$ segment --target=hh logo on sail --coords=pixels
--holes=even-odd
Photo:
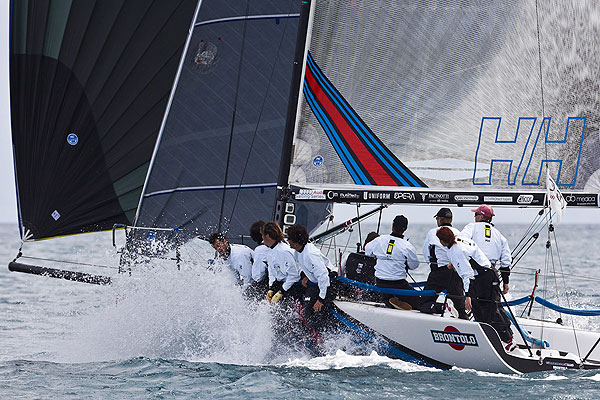
[[[473,185],[510,185],[537,186],[546,182],[543,173],[546,162],[559,186],[575,186],[583,141],[586,119],[582,117],[570,117],[564,122],[554,121],[550,118],[520,117],[517,122],[497,117],[482,117],[475,159]]]

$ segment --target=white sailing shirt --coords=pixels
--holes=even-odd
[[[252,279],[257,282],[261,282],[267,274],[267,259],[269,251],[269,247],[263,244],[259,244],[254,250],[254,259],[252,267]]]
[[[489,260],[477,245],[471,240],[457,237],[455,242],[447,251],[447,255],[454,268],[463,281],[463,285],[465,292],[468,292],[471,280],[478,274],[472,267],[469,261],[470,257],[482,267],[490,269],[491,265]]]
[[[286,242],[279,242],[275,247],[269,250],[267,260],[268,265],[269,285],[270,286],[276,281],[283,281],[283,290],[286,291],[290,289],[292,285],[300,280],[300,275],[296,265],[296,261],[292,250]]]
[[[499,230],[489,223],[481,221],[483,222],[476,222],[466,225],[461,232],[460,236],[465,238],[472,239],[483,252],[491,262],[495,264],[499,263],[497,267],[505,269],[510,269],[512,258],[508,242],[505,237],[501,234]]]
[[[406,279],[407,275],[405,268],[415,269],[419,266],[419,262],[416,253],[415,247],[406,240],[398,236],[393,235],[382,235],[368,243],[365,248],[365,255],[378,258],[375,267],[375,277],[379,279],[388,280],[399,280]]]
[[[318,285],[319,289],[319,296],[321,299],[325,299],[327,293],[327,289],[330,285],[329,273],[329,269],[332,269],[332,265],[328,258],[323,255],[312,243],[307,243],[304,247],[302,252],[295,251],[295,257],[299,268],[306,275],[310,282]]]
[[[253,250],[244,245],[231,244],[230,247],[230,255],[225,261],[234,271],[238,273],[240,278],[242,281],[242,287],[246,288],[250,285],[252,278]]]
[[[424,242],[423,249],[423,254],[425,258],[426,262],[430,263],[435,262],[431,258],[430,246],[434,246],[434,253],[438,267],[446,266],[449,262],[449,259],[447,255],[447,247],[443,246],[436,235],[436,234],[440,227],[431,229],[427,234]],[[460,232],[458,229],[451,226],[446,226],[452,230],[455,236],[459,236]]]

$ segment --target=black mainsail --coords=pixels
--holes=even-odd
[[[136,226],[166,228],[178,226],[183,234],[204,236],[216,231],[226,232],[230,241],[239,242],[256,219],[269,220],[273,217],[292,75],[294,55],[297,40],[300,4],[297,0],[249,2],[226,2],[209,0],[202,2],[179,80],[163,131],[160,137],[136,218]],[[324,207],[299,206],[298,222],[316,225],[320,215],[325,215]]]

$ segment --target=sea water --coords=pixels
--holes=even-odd
[[[267,303],[246,302],[229,271],[207,263],[213,252],[198,241],[185,246],[180,271],[171,260],[149,261],[131,274],[117,274],[119,255],[112,246],[110,233],[97,233],[24,245],[24,254],[31,257],[81,262],[95,266],[81,266],[22,258],[22,262],[82,271],[115,277],[113,286],[99,286],[11,272],[0,266],[0,399],[236,398],[320,399],[363,398],[414,398],[421,399],[466,398],[596,399],[600,397],[600,371],[557,371],[525,375],[494,374],[465,369],[439,370],[383,357],[374,352],[359,356],[351,354],[347,337],[326,338],[327,355],[315,358],[298,349],[279,349],[271,327],[272,309]],[[558,293],[561,305],[584,309],[600,309],[600,246],[595,225],[560,225],[556,233],[559,252],[551,257],[546,253],[546,232],[542,234],[512,273],[510,297],[519,298],[532,292],[535,269],[549,272],[540,278],[537,294],[554,302]],[[17,228],[12,225],[0,225],[0,261],[5,265],[16,255],[20,244]],[[600,317],[562,317],[568,325],[600,332]],[[357,228],[352,234],[336,237],[336,247],[328,250],[330,258],[341,249],[352,249],[360,240]],[[405,234],[420,252],[425,234],[432,226],[413,224]],[[508,225],[499,227],[514,247],[527,225]],[[426,279],[428,268],[423,264],[412,275],[417,282]],[[374,226],[362,225],[362,240]],[[553,320],[559,315],[546,310],[544,317]],[[541,310],[534,308],[533,315],[541,317]],[[550,273],[553,269],[565,275]]]

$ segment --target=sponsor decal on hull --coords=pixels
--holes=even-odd
[[[450,345],[454,349],[459,351],[464,349],[466,345],[467,346],[477,346],[478,348],[478,343],[475,334],[467,333],[462,333],[456,328],[452,326],[446,326],[443,331],[435,330],[431,330],[432,338],[435,343],[442,343]]]

